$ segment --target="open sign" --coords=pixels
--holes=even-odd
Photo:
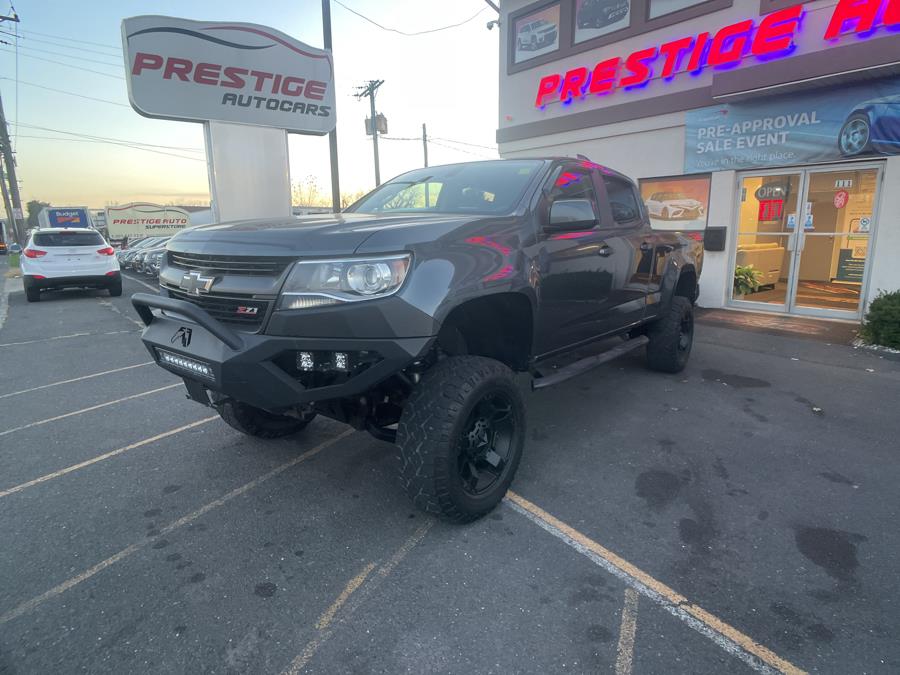
[[[755,192],[755,196],[758,201],[784,200],[787,196],[789,191],[789,186],[782,184],[772,183],[774,184],[765,184],[759,187]]]

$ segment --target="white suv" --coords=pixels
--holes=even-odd
[[[73,287],[106,288],[112,296],[120,296],[122,292],[122,282],[119,265],[114,250],[98,232],[92,229],[76,228],[46,228],[33,231],[29,238],[20,260],[24,288],[28,302],[39,302],[41,290]]]

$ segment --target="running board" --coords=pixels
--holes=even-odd
[[[538,390],[555,385],[599,366],[647,344],[649,340],[648,336],[641,335],[625,342],[603,353],[585,358],[575,362],[558,370],[551,375],[532,379],[532,390]]]

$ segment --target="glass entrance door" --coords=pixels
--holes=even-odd
[[[749,176],[741,178],[741,192],[732,300],[743,303],[764,304],[761,309],[781,311],[788,311],[791,298],[791,272],[794,260],[794,234],[802,189],[803,175],[798,172]]]
[[[795,266],[795,283],[793,309],[796,313],[843,318],[856,318],[861,314],[862,296],[867,261],[870,254],[870,241],[875,218],[876,191],[879,180],[879,168],[848,168],[842,170],[812,171],[807,175],[802,217],[796,235],[797,260]]]
[[[734,267],[735,282],[731,300],[735,305],[823,317],[853,319],[860,318],[870,242],[875,227],[877,188],[880,182],[880,167],[851,165],[843,168],[745,176],[741,178],[741,196]]]

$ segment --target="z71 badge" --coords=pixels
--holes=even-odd
[[[236,309],[236,314],[241,315],[249,315],[253,316],[258,314],[258,307],[240,306]]]

